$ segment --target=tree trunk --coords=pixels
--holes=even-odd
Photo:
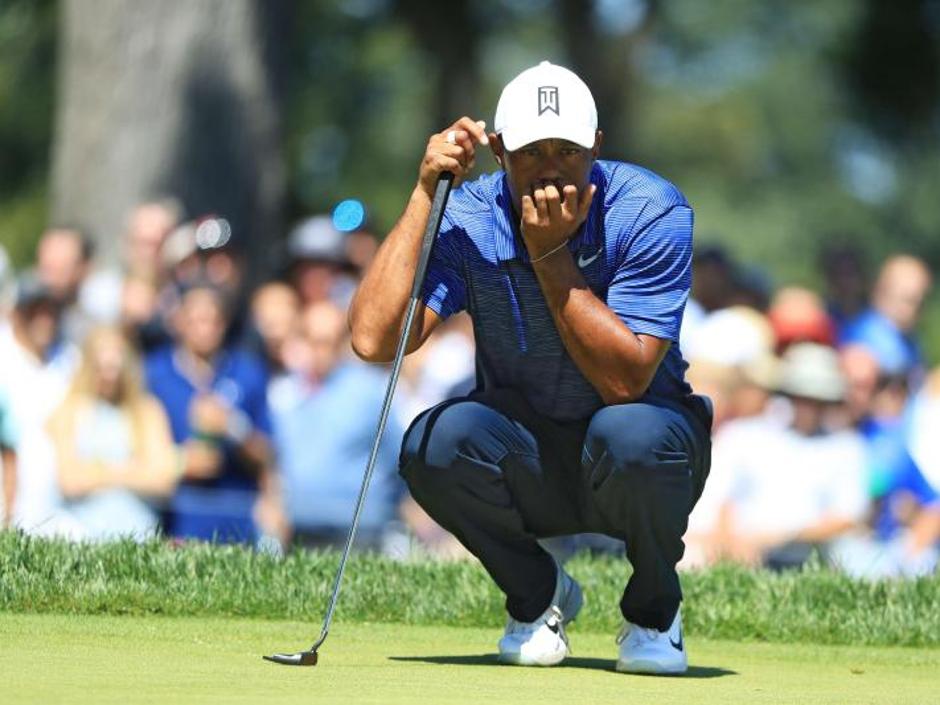
[[[434,130],[442,130],[464,115],[472,111],[472,106],[479,105],[478,88],[480,82],[479,50],[481,30],[472,0],[448,0],[445,12],[433,4],[417,0],[398,0],[396,8],[411,28],[418,43],[428,54],[428,65],[435,68],[430,71],[435,87],[433,99]],[[490,130],[492,120],[487,116],[473,116],[487,121]]]
[[[602,157],[630,160],[633,146],[633,119],[636,79],[633,57],[634,50],[650,23],[650,19],[657,6],[657,2],[648,0],[644,21],[627,35],[609,35],[598,28],[594,10],[597,0],[561,0],[559,13],[562,38],[572,68],[591,88],[598,111],[599,126],[604,132]]]
[[[63,0],[61,12],[58,100],[53,153],[52,220],[88,228],[98,245],[99,256],[115,264],[121,253],[117,246],[130,208],[144,200],[168,195],[179,197],[190,216],[211,212],[226,216],[232,224],[234,240],[243,247],[256,272],[267,263],[271,240],[281,233],[285,180],[281,146],[281,51],[286,43],[287,2],[281,0]]]

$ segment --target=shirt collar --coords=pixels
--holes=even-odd
[[[496,258],[499,262],[519,259],[525,263],[529,263],[529,257],[524,245],[512,204],[512,199],[506,175],[502,171],[496,185],[494,234]],[[598,188],[585,222],[569,243],[569,248],[573,253],[585,245],[595,245],[603,242],[603,228],[604,174],[596,160],[591,171],[590,181]]]
[[[224,348],[219,351],[214,358],[211,367],[211,373],[206,379],[199,375],[192,365],[190,356],[182,346],[177,346],[171,349],[171,364],[178,375],[185,380],[195,390],[201,392],[208,392],[224,374],[228,363],[228,356]]]

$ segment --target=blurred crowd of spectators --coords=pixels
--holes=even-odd
[[[932,283],[930,269],[918,258],[901,254],[885,259],[871,281],[859,253],[847,247],[830,247],[820,261],[824,292],[789,285],[774,290],[762,276],[736,263],[720,248],[702,248],[695,257],[693,290],[682,332],[682,349],[690,364],[688,378],[696,390],[712,397],[716,408],[711,474],[704,493],[690,519],[684,563],[688,568],[726,559],[781,569],[802,565],[812,554],[853,575],[874,578],[928,573],[936,569],[940,534],[940,370],[929,371],[918,343],[917,324]]]
[[[387,382],[388,369],[360,362],[350,353],[345,312],[359,277],[378,247],[377,239],[362,225],[342,231],[331,216],[310,217],[290,231],[278,271],[268,280],[255,282],[226,220],[212,216],[184,221],[178,204],[170,200],[142,204],[132,211],[120,241],[120,267],[102,266],[87,235],[73,227],[51,228],[40,238],[33,267],[16,274],[0,249],[0,442],[3,489],[0,504],[4,523],[32,533],[98,541],[128,535],[141,539],[160,533],[177,540],[195,539],[245,543],[278,552],[291,545],[334,546],[343,544],[375,434]],[[397,473],[397,454],[404,428],[421,409],[472,387],[474,345],[467,318],[457,317],[405,363],[358,533],[359,545],[399,556],[417,549],[456,556],[463,550],[410,500]]]
[[[350,230],[329,215],[307,218],[290,232],[277,276],[255,283],[224,218],[183,219],[179,205],[169,199],[135,207],[119,240],[120,267],[103,266],[84,232],[67,226],[50,229],[40,239],[33,268],[16,274],[0,248],[0,454],[3,522],[33,533],[83,540],[152,536],[247,543],[265,550],[341,545],[346,536],[385,393],[388,369],[358,362],[349,347],[345,312],[359,277],[379,246],[375,236],[359,224]],[[782,568],[801,565],[813,554],[857,576],[921,575],[936,568],[940,539],[940,371],[930,372],[918,345],[916,324],[932,278],[925,263],[905,254],[886,259],[870,283],[862,258],[852,248],[830,248],[821,260],[824,293],[790,286],[775,289],[760,271],[737,264],[721,247],[702,247],[695,252],[693,286],[680,341],[694,389],[714,399],[713,465],[704,495],[689,520],[685,568],[729,560]],[[359,532],[359,545],[399,557],[416,550],[450,556],[464,555],[461,547],[410,500],[395,470],[403,428],[424,408],[470,390],[474,382],[473,337],[468,317],[460,314],[447,321],[423,348],[406,358]],[[593,536],[548,542],[553,551],[618,550],[617,542]]]

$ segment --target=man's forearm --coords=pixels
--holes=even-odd
[[[565,348],[582,373],[597,390],[606,404],[624,403],[635,400],[644,394],[652,378],[651,368],[655,372],[651,350],[646,350],[643,339],[635,335],[589,288],[568,249],[564,248],[555,255],[533,265],[543,293]]]
[[[422,235],[428,223],[431,200],[421,188],[415,188],[404,212],[381,246],[358,288],[351,303],[349,317],[353,348],[361,358],[378,361],[390,359],[397,344],[415,273]],[[420,338],[423,311],[420,306],[408,347],[409,352],[415,348]]]
[[[838,516],[826,516],[815,524],[805,528],[788,539],[808,543],[823,543],[839,536],[847,532],[856,526],[856,522],[850,519]]]

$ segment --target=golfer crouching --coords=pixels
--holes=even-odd
[[[618,671],[680,674],[688,668],[679,607],[683,595],[675,568],[684,551],[682,537],[709,470],[711,413],[708,399],[691,394],[677,340],[691,277],[693,212],[679,189],[659,176],[636,165],[598,159],[602,143],[593,96],[578,76],[563,67],[544,62],[519,74],[501,91],[492,132],[466,116],[429,140],[410,199],[356,292],[350,312],[353,347],[367,361],[389,361],[395,353],[437,180],[445,170],[457,176],[424,280],[423,299],[406,349],[416,350],[443,319],[465,309],[472,318],[476,341],[477,387],[469,396],[445,401],[415,419],[403,442],[400,470],[417,502],[476,556],[506,596],[507,624],[498,646],[501,662],[525,665],[556,665],[570,653],[565,626],[576,618],[584,600],[579,584],[539,545],[537,538],[595,531],[624,540],[633,571],[619,604],[625,623],[618,637]],[[488,146],[501,170],[461,184],[474,165],[477,145]]]

